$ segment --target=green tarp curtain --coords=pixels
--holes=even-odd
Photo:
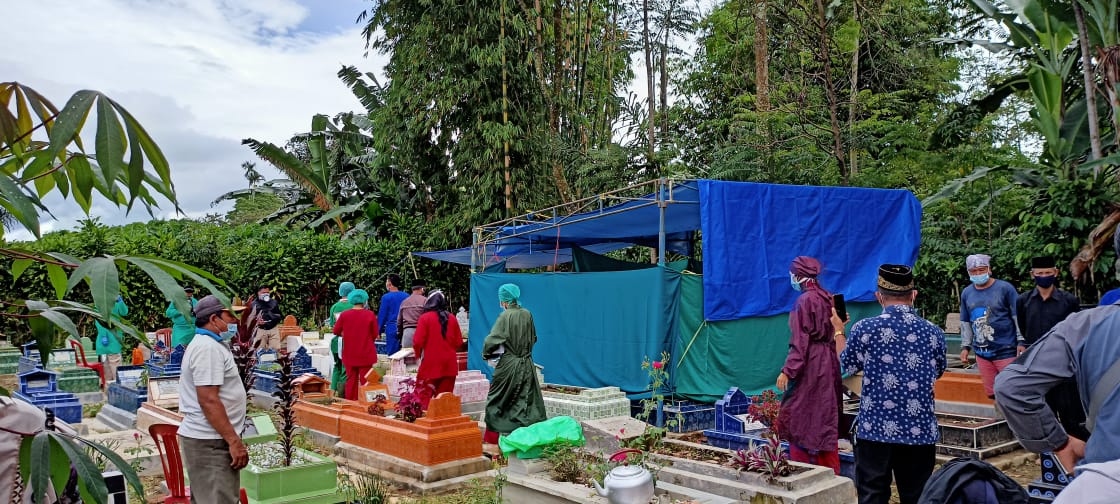
[[[504,283],[514,283],[520,287],[522,305],[533,313],[539,340],[534,349],[534,361],[544,367],[545,380],[552,383],[588,387],[617,386],[629,394],[644,394],[648,386],[648,374],[640,368],[644,357],[657,359],[663,349],[669,349],[677,333],[677,318],[681,274],[668,268],[655,268],[627,271],[576,273],[499,274],[481,273],[472,275],[468,366],[490,375],[492,368],[483,360],[480,352],[485,338],[501,311],[497,295],[497,288]]]
[[[653,268],[656,264],[633,262],[616,259],[611,257],[595,253],[574,245],[571,247],[572,261],[575,272],[614,271],[622,271]]]
[[[676,394],[696,401],[711,403],[721,398],[731,386],[739,387],[747,395],[755,395],[773,386],[786,358],[790,333],[787,314],[772,316],[703,323],[703,276],[684,273],[681,278],[679,324],[674,358]],[[880,314],[881,309],[877,303],[849,303],[848,308],[853,321]]]

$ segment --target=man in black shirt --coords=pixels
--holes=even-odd
[[[255,337],[260,343],[258,348],[280,350],[283,346],[280,338],[278,326],[283,318],[279,309],[277,299],[273,298],[269,286],[260,286],[252,303],[253,316],[257,319],[257,327]]]
[[[1039,257],[1032,259],[1031,273],[1037,287],[1020,295],[1017,300],[1017,323],[1027,345],[1032,345],[1057,324],[1067,318],[1071,314],[1080,310],[1080,302],[1076,296],[1057,287],[1058,272],[1054,259],[1049,257]],[[1047,401],[1068,433],[1083,440],[1087,439],[1089,434],[1082,424],[1086,417],[1075,382],[1072,378],[1053,388],[1047,395]]]

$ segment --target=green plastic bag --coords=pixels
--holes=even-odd
[[[508,435],[500,437],[499,446],[503,453],[507,457],[512,453],[521,459],[531,459],[540,458],[545,447],[558,444],[568,444],[574,446],[584,446],[585,440],[580,423],[571,417],[565,416],[560,416],[526,427],[518,428]]]

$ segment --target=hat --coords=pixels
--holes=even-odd
[[[981,267],[990,266],[990,256],[982,254],[975,254],[967,256],[966,261],[966,268],[971,269]]]
[[[412,282],[411,288],[413,289],[422,288],[426,287],[426,282],[420,279],[414,279]]]
[[[906,292],[914,289],[912,269],[908,266],[904,265],[884,264],[879,267],[877,286],[881,289],[899,292]]]
[[[187,287],[184,287],[184,292],[190,293],[194,293],[195,291],[194,287],[189,286],[185,286]]]
[[[338,289],[339,296],[345,297],[355,289],[355,285],[351,282],[342,282]]]
[[[197,302],[193,310],[193,316],[197,319],[207,320],[209,317],[222,311],[228,311],[231,313],[245,308],[242,306],[233,306],[226,308],[220,300],[215,295],[207,295]]]
[[[499,286],[498,292],[499,300],[506,303],[517,302],[520,297],[520,289],[516,284],[509,283]]]
[[[359,289],[355,289],[348,294],[348,299],[352,304],[357,305],[361,305],[366,303],[369,299],[369,295],[365,290]]]
[[[1039,269],[1056,268],[1056,262],[1053,257],[1036,257],[1031,259],[1031,269]]]
[[[820,274],[821,268],[820,262],[815,258],[807,256],[798,256],[793,261],[790,268],[790,272],[799,277],[815,277]]]

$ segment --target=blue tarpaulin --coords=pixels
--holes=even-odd
[[[704,315],[706,320],[719,321],[782,314],[792,309],[797,294],[790,286],[789,269],[791,261],[798,255],[814,256],[823,264],[821,283],[827,289],[853,301],[873,301],[879,264],[888,263],[913,265],[917,257],[920,241],[921,205],[910,191],[841,187],[794,186],[700,180],[699,184],[704,280]]]
[[[662,351],[670,351],[677,336],[680,274],[665,267],[627,271],[575,273],[501,274],[481,273],[471,275],[471,295],[468,368],[482,371],[489,377],[493,371],[480,355],[484,340],[502,310],[498,301],[497,288],[504,283],[515,283],[520,287],[522,305],[533,314],[538,340],[533,353],[534,361],[544,367],[545,381],[552,383],[589,387],[617,386],[629,394],[641,394],[648,389],[648,373],[640,368],[644,358],[658,359]]]

